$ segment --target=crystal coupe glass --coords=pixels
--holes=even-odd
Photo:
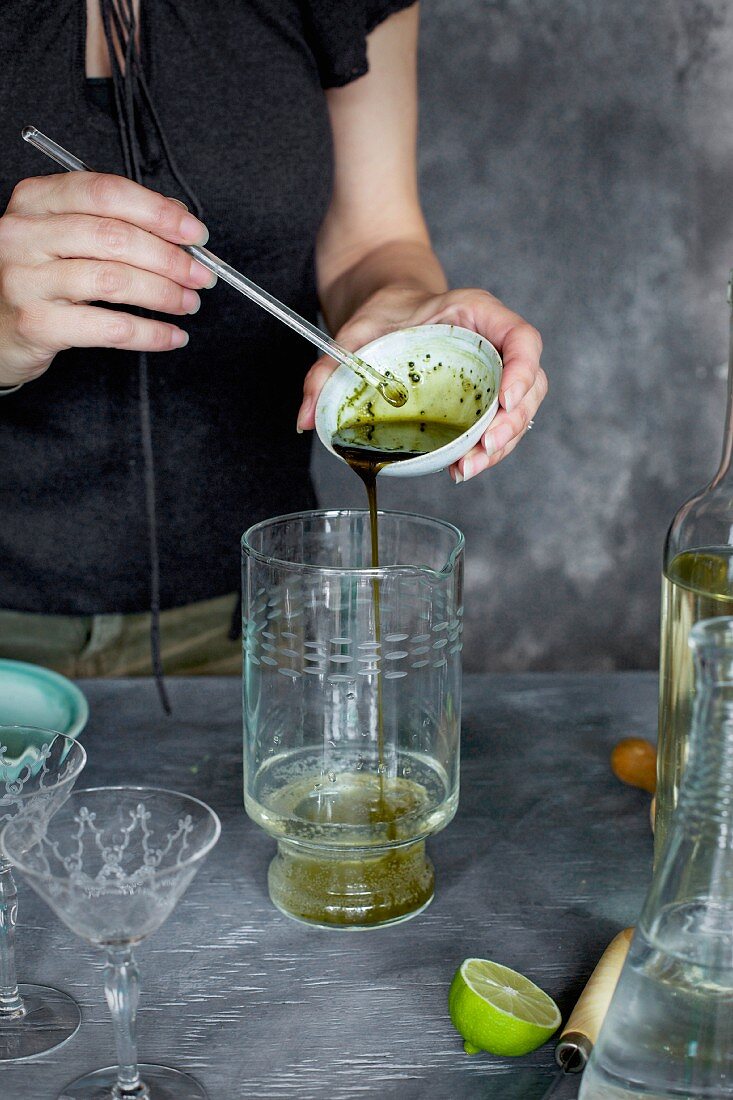
[[[139,993],[139,974],[131,948],[161,927],[192,880],[203,859],[219,839],[221,826],[216,813],[200,800],[170,790],[139,787],[108,787],[76,791],[43,829],[21,818],[8,823],[0,838],[0,848],[73,933],[106,950],[105,991],[115,1030],[119,1066],[99,1069],[67,1085],[58,1100],[128,1100],[201,1100],[207,1096],[203,1087],[187,1074],[165,1066],[138,1065],[135,1022]]]
[[[76,1002],[66,994],[50,987],[17,983],[14,952],[14,935],[17,918],[17,895],[10,861],[0,853],[0,1063],[34,1057],[56,1048],[72,1036],[79,1027],[81,1016]],[[0,726],[0,828],[12,820],[41,827],[67,798],[86,761],[85,749],[73,739],[53,731],[20,725]]]

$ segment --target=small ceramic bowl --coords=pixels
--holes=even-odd
[[[386,465],[380,472],[380,477],[412,477],[438,472],[464,456],[479,440],[497,413],[502,366],[501,356],[491,343],[476,332],[453,325],[435,324],[404,329],[383,336],[359,349],[356,354],[382,371],[388,369],[408,387],[409,399],[402,408],[394,408],[344,366],[339,366],[324,385],[316,406],[316,432],[326,448],[335,454],[331,443],[334,433],[348,424],[366,420],[419,420],[440,421],[465,426],[465,430],[448,444],[423,455]]]

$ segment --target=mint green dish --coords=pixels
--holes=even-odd
[[[73,738],[83,730],[87,722],[89,711],[87,700],[81,691],[65,677],[41,666],[29,663],[0,658],[0,725],[23,725],[56,731]]]

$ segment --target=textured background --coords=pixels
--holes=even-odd
[[[656,664],[660,559],[666,527],[681,501],[713,475],[722,437],[727,336],[726,278],[733,259],[730,186],[733,181],[733,4],[721,0],[424,0],[421,54],[421,181],[428,221],[452,284],[485,286],[531,320],[543,332],[550,392],[533,431],[513,456],[494,471],[457,487],[444,475],[382,486],[382,504],[442,516],[460,525],[466,536],[467,670],[651,668]],[[327,505],[362,504],[361,485],[319,446],[314,459],[320,498]]]

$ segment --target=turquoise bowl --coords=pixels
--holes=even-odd
[[[0,658],[0,725],[23,725],[52,730],[74,738],[83,730],[88,720],[89,710],[87,701],[81,690],[63,676],[39,665]]]

